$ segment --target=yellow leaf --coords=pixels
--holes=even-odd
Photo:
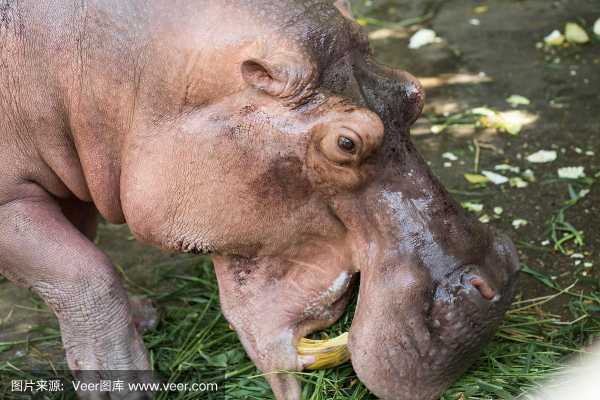
[[[467,181],[472,184],[480,184],[488,182],[489,180],[487,177],[482,175],[476,174],[465,173],[464,176]]]
[[[582,27],[575,23],[570,22],[565,25],[565,37],[569,42],[573,43],[582,44],[586,43],[590,41],[590,39],[586,31]]]

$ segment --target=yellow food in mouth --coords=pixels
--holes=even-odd
[[[339,336],[331,339],[321,340],[317,340],[301,338],[297,346],[297,351],[300,356],[314,356],[316,361],[306,366],[306,369],[311,370],[334,368],[350,360],[350,353],[348,349],[348,333],[346,332]]]

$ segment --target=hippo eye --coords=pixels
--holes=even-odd
[[[339,136],[337,143],[339,148],[344,151],[348,153],[353,154],[356,152],[356,146],[355,142],[351,139],[345,136]]]
[[[355,164],[359,162],[363,151],[363,143],[361,137],[353,131],[347,128],[336,128],[326,133],[320,141],[320,149],[325,156],[332,161],[341,164]]]

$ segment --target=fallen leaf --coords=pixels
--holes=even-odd
[[[522,173],[522,177],[526,180],[530,182],[535,182],[536,180],[534,173],[531,169],[527,169]]]
[[[517,166],[511,166],[507,164],[501,164],[494,166],[494,170],[499,171],[510,171],[510,172],[518,174],[520,172],[520,168]]]
[[[458,159],[458,157],[452,153],[450,152],[446,152],[442,154],[442,158],[449,159],[447,160],[453,161],[457,161]]]
[[[489,181],[487,177],[482,175],[476,174],[465,173],[464,176],[466,180],[470,183],[475,184],[480,184],[485,183]]]
[[[474,13],[478,14],[482,14],[487,12],[489,8],[488,7],[487,5],[479,5],[481,6],[477,6],[473,8]]]
[[[478,108],[473,108],[470,113],[491,117],[489,116],[493,116],[497,113],[495,111],[486,107],[476,107]]]
[[[386,28],[382,28],[373,31],[369,33],[369,39],[374,40],[380,40],[392,38],[393,39],[402,39],[406,37],[405,33],[399,30],[392,29]]]
[[[528,183],[521,178],[519,177],[512,177],[511,179],[510,177],[509,183],[511,187],[522,188],[524,188],[528,186]]]
[[[497,112],[484,108],[478,108],[471,111],[477,114],[484,115],[480,118],[479,122],[483,127],[494,128],[512,135],[517,135],[525,124],[529,124],[533,122],[537,119],[537,116],[521,111],[517,110]]]
[[[566,179],[577,179],[585,177],[584,167],[580,166],[576,167],[567,167],[559,168],[557,172],[558,172],[558,174],[559,178]]]
[[[532,163],[546,163],[551,162],[556,160],[557,156],[557,152],[553,150],[540,150],[536,152],[527,156],[527,161],[531,162]]]
[[[481,172],[488,180],[497,185],[500,185],[505,183],[509,181],[510,180],[506,177],[502,175],[490,171],[486,171],[484,170]]]
[[[580,44],[584,44],[590,41],[589,35],[587,33],[582,27],[577,24],[572,22],[568,22],[565,26],[565,36],[566,40],[572,43]]]
[[[525,226],[528,224],[528,221],[523,219],[516,219],[512,221],[512,224],[515,229],[519,229],[520,227]]]
[[[430,29],[420,29],[410,38],[408,47],[411,49],[418,49],[424,46],[434,43],[440,42],[442,39],[438,38],[436,32]]]
[[[483,204],[471,202],[465,202],[461,203],[461,205],[464,209],[477,213],[481,212],[483,210],[484,206]]]
[[[559,46],[563,44],[565,40],[565,38],[560,31],[556,30],[554,30],[548,35],[544,38],[544,42],[549,46]]]
[[[512,95],[505,100],[513,107],[517,107],[520,105],[530,105],[530,100],[527,98],[523,96],[517,95]]]
[[[433,125],[430,129],[431,132],[435,134],[437,134],[441,133],[446,129],[446,125]]]

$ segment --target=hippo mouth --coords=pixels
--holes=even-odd
[[[472,338],[483,338],[483,342],[487,336],[482,330],[484,325],[486,330],[491,330],[488,324],[477,323],[477,321],[487,321],[496,314],[500,316],[499,324],[507,307],[504,296],[499,293],[506,293],[508,300],[513,296],[510,286],[499,291],[491,286],[489,282],[480,276],[475,266],[461,266],[456,267],[447,274],[445,284],[436,286],[433,297],[433,306],[423,312],[421,316],[424,321],[428,321],[428,332],[425,336],[436,338],[449,347],[458,347],[457,338],[468,338],[470,343],[474,344]],[[349,332],[345,332],[340,335],[329,339],[319,340],[304,338],[300,339],[296,347],[299,355],[313,361],[305,364],[305,369],[313,370],[334,368],[351,360],[351,353],[349,347]],[[444,348],[437,350],[433,348],[424,353],[419,350],[420,356],[438,357],[437,351],[444,352]],[[458,358],[469,355],[460,354]],[[471,352],[475,356],[478,352]]]

